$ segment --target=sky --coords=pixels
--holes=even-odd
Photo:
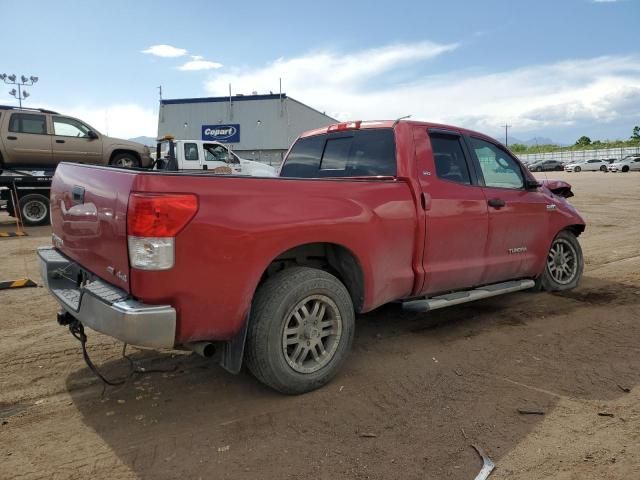
[[[14,1],[0,0],[4,20],[0,33],[0,72],[39,76],[24,106],[49,108],[83,119],[103,133],[126,138],[157,135],[158,86],[162,86],[163,99],[227,95],[230,83],[234,94],[278,92],[281,77],[283,93],[341,120],[397,118],[402,116],[463,126],[503,139],[505,124],[512,125],[508,134],[523,140],[539,136],[570,144],[583,134],[595,139],[625,139],[640,121],[640,0],[495,0],[333,1],[242,1],[224,2],[190,1]],[[7,92],[13,87],[0,83],[0,104],[18,104]]]

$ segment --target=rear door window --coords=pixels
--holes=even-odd
[[[396,164],[394,134],[392,129],[368,129],[334,133],[302,138],[295,143],[288,156],[280,174],[283,177],[310,178],[343,177],[376,176],[396,176]]]
[[[469,170],[462,145],[460,136],[443,134],[430,133],[430,137],[437,175],[440,179],[458,183],[470,185],[471,183]]]
[[[14,113],[11,117],[9,125],[9,131],[18,133],[41,134],[47,134],[46,121],[46,115]]]

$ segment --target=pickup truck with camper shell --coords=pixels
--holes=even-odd
[[[585,221],[566,199],[573,194],[568,183],[555,181],[538,182],[506,148],[488,136],[457,127],[407,120],[345,122],[304,133],[290,147],[277,178],[211,174],[206,171],[140,171],[61,163],[54,177],[51,192],[52,244],[37,250],[43,282],[62,307],[57,320],[77,333],[87,327],[131,344],[155,348],[190,349],[206,356],[215,354],[224,368],[236,374],[245,363],[257,379],[278,391],[292,395],[309,391],[330,382],[348,356],[355,330],[355,314],[367,312],[389,302],[399,302],[404,309],[422,312],[524,289],[565,290],[576,287],[583,272],[583,257],[577,238],[585,229]]]

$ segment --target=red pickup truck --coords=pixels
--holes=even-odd
[[[291,146],[277,178],[213,175],[208,172],[168,172],[132,170],[62,163],[57,169],[51,189],[52,246],[38,249],[43,280],[61,306],[60,323],[76,322],[134,345],[162,348],[188,348],[207,356],[216,351],[224,368],[237,373],[244,362],[259,380],[283,393],[304,393],[328,382],[346,359],[354,336],[354,316],[395,300],[408,310],[425,311],[523,289],[567,290],[578,285],[584,262],[577,236],[584,231],[585,221],[566,200],[571,187],[563,182],[540,184],[509,151],[490,137],[460,128],[414,121],[361,121],[337,124],[305,133]]]

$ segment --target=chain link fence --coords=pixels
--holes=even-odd
[[[556,160],[564,163],[595,159],[601,159],[605,160],[614,159],[618,160],[629,155],[640,155],[640,146],[634,147],[625,147],[609,148],[586,150],[578,150],[525,154],[517,154],[518,158],[524,163],[530,164],[537,161],[546,160]]]

